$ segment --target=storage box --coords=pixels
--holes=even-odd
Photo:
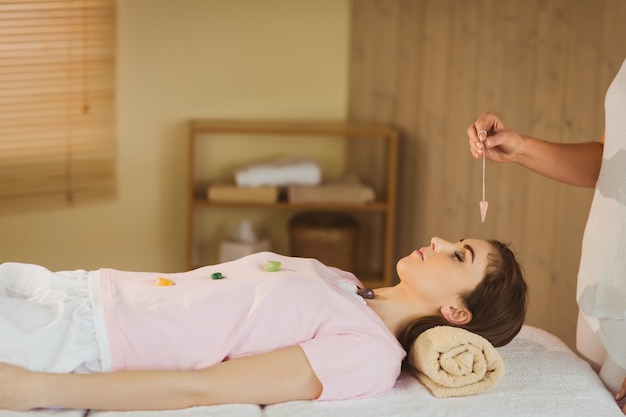
[[[350,272],[354,271],[356,253],[357,223],[352,217],[343,214],[327,212],[306,212],[293,217],[289,224],[291,255],[299,257],[315,258],[327,265],[339,268]]]
[[[208,187],[207,196],[209,201],[235,203],[273,203],[277,201],[279,192],[278,188],[274,186],[252,187],[239,187],[235,185],[223,184],[212,184]]]
[[[293,203],[333,203],[356,204],[365,204],[375,200],[375,194],[372,188],[363,185],[355,184],[330,184],[315,187],[301,186],[289,186],[287,192],[289,201]]]

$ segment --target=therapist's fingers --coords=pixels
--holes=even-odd
[[[616,401],[619,401],[625,398],[626,396],[626,378],[625,378],[622,384],[620,389],[616,395],[615,396]],[[626,415],[626,406],[625,404],[622,408],[622,412]]]
[[[473,157],[477,159],[482,158],[486,148],[485,143],[489,132],[492,131],[497,124],[498,118],[491,113],[483,113],[477,120],[468,127],[467,132],[470,151]]]
[[[480,139],[473,123],[467,130],[468,140],[471,155],[476,159],[481,158],[484,151],[484,145]]]
[[[620,400],[624,399],[626,396],[626,378],[625,378],[622,384],[620,389],[617,394],[616,393],[615,399],[619,401]]]

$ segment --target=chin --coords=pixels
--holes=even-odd
[[[410,255],[404,257],[397,261],[396,266],[396,272],[401,281],[404,274],[403,275],[403,270],[410,267],[407,263],[411,262]]]

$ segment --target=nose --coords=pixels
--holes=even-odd
[[[431,248],[434,252],[438,252],[439,248],[440,250],[440,246],[439,244],[440,238],[436,237],[432,237],[431,240]]]
[[[431,240],[431,249],[436,253],[438,253],[445,249],[445,248],[450,246],[451,244],[445,240],[438,237],[432,237]]]

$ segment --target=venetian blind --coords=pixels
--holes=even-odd
[[[114,118],[115,16],[115,0],[0,0],[0,211],[12,211],[30,207],[68,205],[90,200],[113,197],[115,191],[115,122]]]

